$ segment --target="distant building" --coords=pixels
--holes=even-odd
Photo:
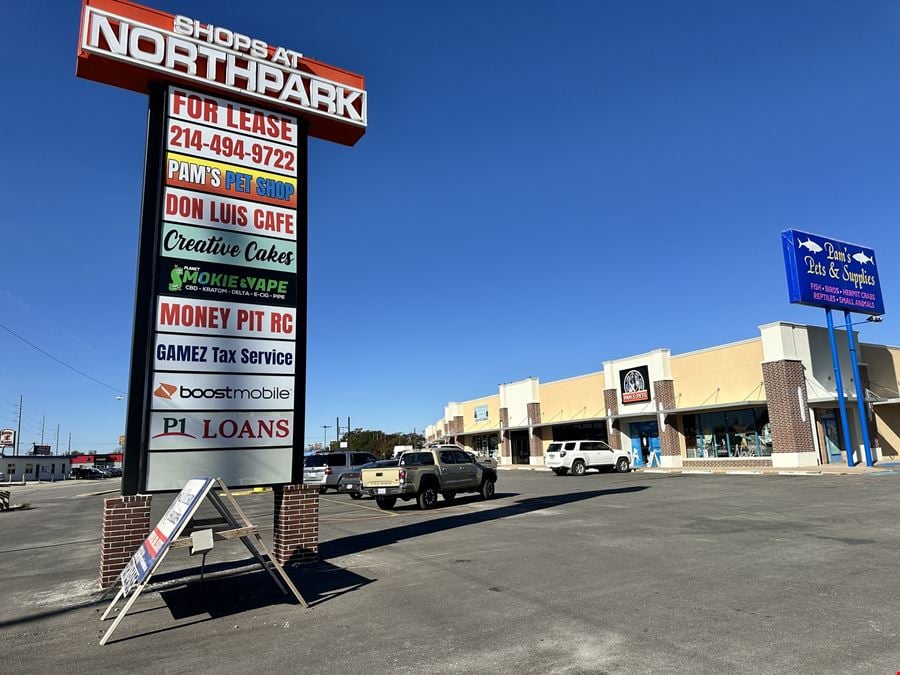
[[[52,456],[36,455],[22,455],[16,456],[0,455],[0,473],[6,474],[4,480],[9,482],[34,481],[49,481],[64,480],[73,467],[80,466],[84,467],[95,466],[99,468],[122,468],[123,456],[120,452],[109,454],[91,454]]]

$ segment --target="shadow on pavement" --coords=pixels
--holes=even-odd
[[[408,539],[460,527],[493,521],[556,506],[602,497],[639,492],[648,489],[648,486],[631,486],[620,488],[614,488],[522,499],[508,505],[492,509],[425,520],[393,528],[349,536],[320,544],[319,551],[321,559],[343,556],[377,548]]]

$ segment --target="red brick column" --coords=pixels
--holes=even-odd
[[[319,492],[318,486],[308,485],[283,485],[274,487],[274,523],[273,554],[277,562],[284,566],[318,561]]]
[[[100,588],[107,588],[113,584],[129,560],[150,533],[150,519],[151,495],[137,495],[133,496],[108,497],[105,499],[101,529],[100,573]]]
[[[799,360],[785,360],[762,362],[763,376],[770,422],[773,447],[773,466],[797,466],[816,463],[817,459],[814,449],[814,445],[810,421],[803,418],[808,408],[804,366]]]
[[[604,390],[604,406],[609,415],[618,415],[618,405],[617,390],[613,388]],[[608,443],[611,448],[619,450],[622,446],[618,420],[612,420],[612,422],[607,428],[611,427],[608,437]]]
[[[676,426],[676,414],[658,415],[664,420],[664,424],[659,430],[661,452],[662,456],[676,457],[681,455],[679,439],[679,432]],[[664,411],[674,410],[676,404],[673,380],[661,380],[653,382],[654,394],[657,403]]]
[[[508,430],[509,424],[508,409],[504,407],[499,408],[499,412],[501,431],[501,459],[505,458],[507,461],[503,463],[509,463],[511,456],[511,446],[510,435]]]

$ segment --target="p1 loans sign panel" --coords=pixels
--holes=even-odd
[[[305,295],[305,250],[300,258],[297,233],[305,234],[305,216],[297,211],[305,201],[305,155],[301,122],[293,117],[172,85],[165,92],[157,211],[155,252],[150,265],[153,274],[152,365],[144,388],[148,402],[143,428],[146,463],[144,488],[149,491],[174,490],[199,471],[222,478],[228,486],[260,485],[296,481],[294,462],[297,374],[297,301]],[[234,122],[238,108],[242,122]]]
[[[76,71],[77,76],[145,93],[151,84],[176,82],[203,91],[219,93],[233,100],[228,104],[227,117],[219,121],[218,141],[213,141],[208,131],[184,124],[186,132],[199,139],[201,157],[219,143],[223,153],[240,163],[250,154],[254,171],[265,172],[278,163],[279,150],[266,144],[278,134],[278,116],[256,116],[247,112],[238,100],[263,106],[305,119],[311,136],[352,146],[365,133],[367,122],[367,98],[363,76],[304,57],[302,53],[183,15],[175,16],[123,0],[84,0]],[[230,134],[251,134],[259,141],[252,145]],[[235,141],[245,144],[247,153],[233,151]],[[169,139],[173,148],[178,147],[177,139]]]
[[[814,234],[788,229],[781,234],[790,301],[794,303],[880,316],[885,313],[875,252],[870,248]]]

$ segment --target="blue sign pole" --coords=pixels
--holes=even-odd
[[[860,430],[862,435],[864,447],[866,466],[871,467],[874,465],[872,456],[868,425],[865,407],[865,391],[860,378],[856,347],[850,313],[849,311],[845,311],[845,321],[848,337],[849,349],[851,358],[852,370],[855,383]]]
[[[825,309],[834,369],[837,394],[845,448],[848,466],[852,468],[854,464],[845,399],[835,334],[834,329],[834,324],[830,308]]]

